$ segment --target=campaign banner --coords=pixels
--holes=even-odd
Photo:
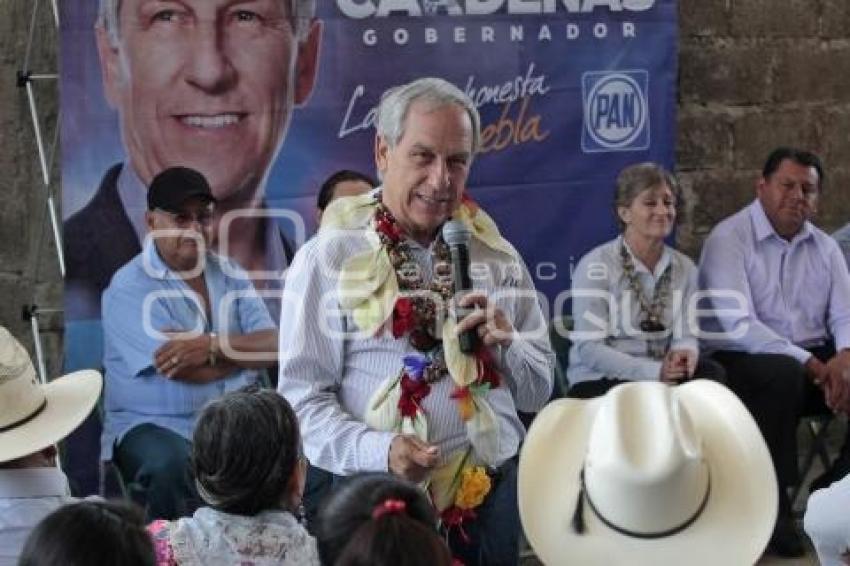
[[[518,248],[546,301],[547,317],[559,314],[572,269],[582,254],[617,233],[612,207],[615,176],[625,165],[652,160],[671,168],[674,160],[677,60],[677,6],[675,0],[323,0],[316,3],[314,22],[298,24],[289,44],[274,43],[270,29],[290,33],[262,19],[289,0],[260,0],[246,4],[223,0],[191,0],[158,4],[141,0],[103,1],[116,6],[111,26],[98,23],[98,1],[64,0],[61,4],[61,129],[64,236],[69,275],[66,284],[66,369],[102,366],[100,295],[117,267],[140,250],[144,232],[144,186],[159,165],[190,165],[215,179],[212,192],[228,203],[242,198],[278,226],[284,243],[272,242],[278,256],[288,255],[316,230],[315,196],[325,177],[342,168],[374,175],[375,107],[385,89],[424,76],[444,77],[468,94],[482,116],[482,145],[468,182],[468,192],[496,221],[506,238]],[[229,127],[244,129],[239,139],[215,142]],[[226,181],[237,173],[251,181]]]

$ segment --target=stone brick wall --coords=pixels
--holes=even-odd
[[[29,351],[34,353],[29,325],[21,316],[22,305],[35,303],[43,308],[61,307],[62,285],[52,234],[46,214],[46,192],[38,159],[34,131],[25,89],[17,87],[16,72],[22,68],[27,49],[27,39],[33,8],[33,0],[5,0],[0,3],[0,190],[3,196],[0,212],[0,322],[22,341]],[[30,52],[29,67],[36,74],[57,73],[57,33],[48,0],[40,0],[36,20],[36,39]],[[58,87],[55,80],[39,80],[32,83],[47,147],[52,143],[57,117],[57,101]],[[42,339],[50,375],[56,375],[60,368],[62,315],[46,315],[41,318],[41,326],[45,333]],[[51,171],[51,184],[55,191],[59,181],[58,154]]]
[[[754,180],[769,149],[787,143],[811,148],[823,155],[829,176],[817,224],[831,231],[850,219],[850,0],[680,0],[680,39],[678,167],[688,198],[689,213],[679,232],[680,247],[696,257],[706,234],[716,222],[752,200]],[[0,172],[0,188],[5,196],[0,216],[0,321],[31,346],[28,326],[20,318],[21,305],[34,302],[44,307],[61,305],[61,285],[48,225],[44,222],[45,196],[37,163],[35,143],[25,93],[15,85],[15,75],[23,59],[33,0],[6,0],[0,3]],[[31,68],[39,73],[57,70],[56,34],[45,0],[37,24],[39,39],[31,55]],[[61,316],[47,316],[41,322],[51,371],[57,371],[61,348]],[[42,82],[34,84],[49,133],[56,122],[56,84]],[[52,168],[52,183],[58,182],[58,168]]]
[[[690,213],[679,235],[680,247],[696,257],[707,233],[716,223],[754,198],[754,181],[770,149],[779,145],[794,145],[812,149],[823,157],[828,175],[816,224],[830,232],[850,220],[850,3],[846,0],[680,0],[679,114],[677,152],[678,169],[687,193]]]

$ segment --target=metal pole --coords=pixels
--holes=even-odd
[[[36,25],[39,0],[34,0],[32,5],[33,7],[27,43],[23,65],[24,72],[29,71],[29,64],[35,31],[35,27]]]
[[[43,181],[46,188],[49,184],[49,175],[41,132],[40,122],[39,124],[34,94],[31,81],[26,80],[26,89],[31,115],[36,137],[36,141],[40,165],[42,171]]]
[[[53,196],[52,195],[47,197],[47,205],[50,217],[54,239],[56,244],[56,249],[57,259],[59,264],[60,276],[64,279],[66,271],[64,256],[64,252],[62,246],[62,237]]]
[[[26,90],[36,139],[37,148],[44,186],[47,194],[47,203],[54,237],[56,245],[56,253],[61,277],[65,277],[65,264],[61,238],[61,232],[55,207],[53,198],[50,192],[49,183],[49,169],[42,136],[40,123],[39,123],[35,99],[31,81],[29,76],[24,76],[21,80],[25,81]]]
[[[30,320],[38,368],[40,380],[42,384],[47,384],[48,380],[43,354],[40,337],[38,319],[38,306],[32,305],[30,312]]]
[[[39,0],[32,0],[32,13],[24,60],[22,69],[18,74],[18,86],[25,86],[35,132],[44,186],[47,196],[47,202],[56,245],[57,255],[61,276],[65,277],[65,265],[57,217],[49,182],[50,178],[48,164],[45,153],[32,85],[32,80],[54,80],[58,79],[58,74],[32,74],[29,67],[35,33],[39,4]],[[40,337],[38,316],[40,311],[35,304],[23,307],[24,318],[29,318],[32,332],[38,368],[39,378],[42,384],[46,384],[48,379]],[[59,29],[59,12],[56,0],[51,0],[55,28]],[[57,469],[62,470],[60,449],[57,444],[57,456],[55,461]],[[51,152],[50,160],[52,164],[53,154],[58,138],[58,122]],[[43,312],[53,312],[53,308]]]

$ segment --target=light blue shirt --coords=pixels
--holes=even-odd
[[[271,296],[263,297],[273,321],[279,319],[280,299],[284,282],[284,277],[288,264],[283,242],[288,238],[271,215],[264,221],[264,236],[265,270],[268,276],[253,282],[256,288],[272,292]],[[120,172],[117,182],[118,194],[127,216],[140,241],[144,243],[147,230],[145,219],[147,208],[147,194],[148,190],[136,173],[131,164],[125,163]],[[266,211],[266,206],[264,202],[259,210]],[[219,233],[219,239],[224,236]]]
[[[103,296],[102,315],[104,330],[105,404],[104,430],[101,441],[101,458],[110,459],[114,445],[131,428],[144,423],[153,423],[190,439],[198,412],[205,403],[227,392],[257,381],[258,370],[242,369],[213,383],[197,384],[169,379],[157,372],[153,364],[155,351],[169,340],[160,331],[193,330],[199,333],[214,331],[222,335],[239,335],[276,328],[267,309],[245,273],[235,263],[208,251],[203,274],[210,298],[212,321],[208,317],[188,285],[165,265],[149,239],[142,252],[117,272]]]
[[[831,235],[838,243],[844,255],[848,267],[850,267],[850,222]]]
[[[573,345],[570,352],[567,376],[571,385],[604,377],[628,380],[659,380],[662,361],[649,357],[647,343],[649,336],[640,330],[642,315],[639,301],[631,289],[624,273],[620,251],[623,239],[619,237],[595,248],[582,257],[575,270],[572,285],[572,303],[574,330],[570,335]],[[686,316],[689,300],[697,288],[697,271],[692,261],[685,255],[666,246],[654,270],[650,271],[625,245],[632,258],[645,300],[651,302],[656,286],[666,269],[670,269],[670,291],[661,314],[661,321],[668,330],[663,338],[669,345],[667,349],[686,349],[698,353],[698,344]]]
[[[850,275],[838,244],[829,236],[807,221],[790,242],[778,235],[766,215],[760,201],[756,200],[752,204],[718,224],[705,242],[700,263],[700,287],[705,290],[732,290],[739,293],[739,299],[715,298],[712,302],[714,309],[725,309],[716,318],[706,320],[704,330],[729,334],[736,332],[741,336],[728,336],[704,341],[703,345],[713,350],[723,349],[753,353],[773,353],[790,355],[803,364],[811,355],[806,349],[834,339],[836,349],[850,348]]]

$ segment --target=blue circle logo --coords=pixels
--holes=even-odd
[[[586,130],[595,142],[601,146],[612,149],[618,149],[626,147],[633,143],[643,130],[647,117],[647,101],[637,82],[631,76],[621,73],[614,73],[606,76],[594,84],[587,96],[585,107],[585,118]]]

